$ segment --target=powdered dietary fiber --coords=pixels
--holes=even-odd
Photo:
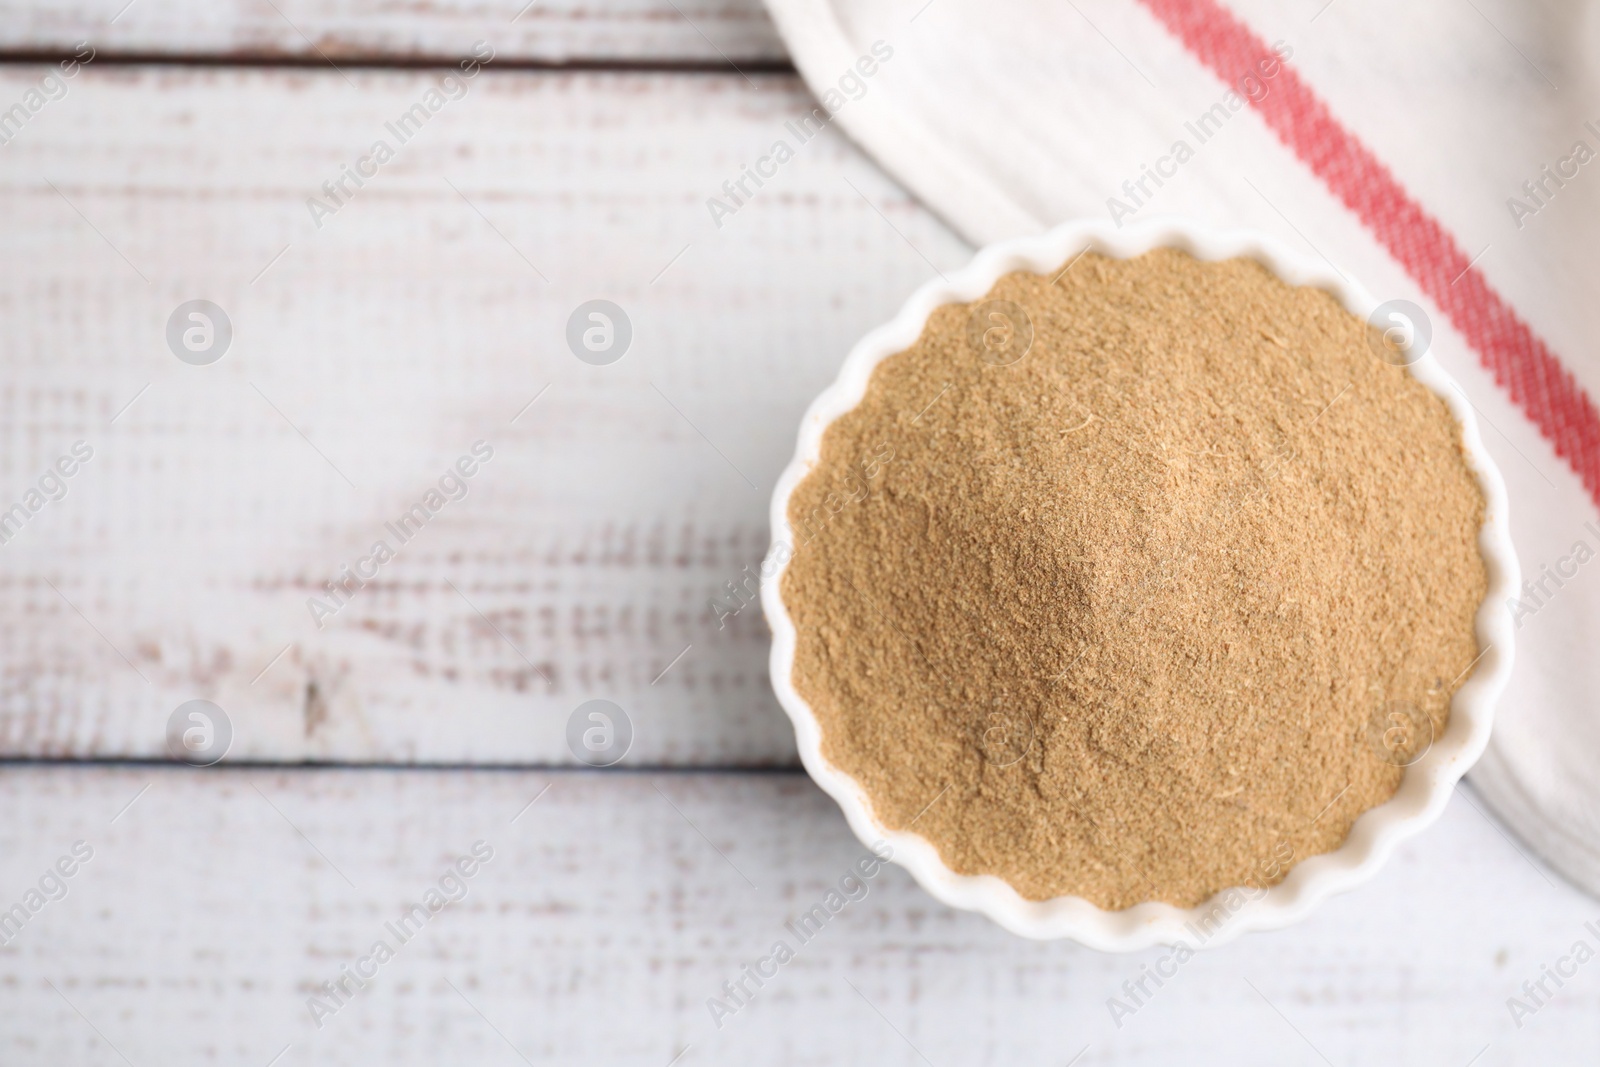
[[[1204,262],[1164,249],[1127,261],[1086,254],[1058,275],[1007,274],[982,303],[938,308],[915,345],[878,365],[862,402],[827,429],[819,462],[790,498],[791,525],[817,531],[788,564],[780,591],[799,634],[793,681],[822,724],[824,756],[864,786],[883,825],[924,835],[956,872],[997,874],[1030,900],[1073,894],[1114,910],[1152,899],[1189,907],[1228,887],[1277,883],[1295,862],[1339,847],[1358,815],[1392,796],[1407,765],[1447,726],[1450,699],[1480,654],[1473,623],[1488,583],[1478,544],[1485,503],[1448,406],[1384,353],[1375,331],[1322,290],[1290,287],[1253,261]],[[863,480],[862,463],[892,453]]]

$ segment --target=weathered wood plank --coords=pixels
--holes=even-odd
[[[529,62],[606,62],[768,65],[785,62],[786,53],[759,0],[609,0],[603,4],[569,0],[429,0],[401,5],[373,0],[104,0],[52,3],[6,0],[0,3],[0,51],[19,53],[68,50],[75,41],[89,40],[102,54],[181,58],[276,59],[322,62],[389,60],[411,62],[447,59],[466,54],[477,40],[489,42],[503,60]]]
[[[685,764],[791,762],[793,739],[765,683],[766,630],[754,607],[720,624],[708,603],[766,549],[766,496],[792,449],[799,416],[860,333],[885,319],[933,267],[962,262],[969,250],[830,131],[815,138],[737,214],[714,226],[705,203],[812,105],[795,78],[492,72],[477,76],[404,145],[387,128],[440,81],[426,72],[332,72],[88,67],[0,150],[0,344],[8,355],[0,395],[0,511],[20,500],[79,439],[95,454],[0,552],[0,753],[48,756],[161,756],[169,713],[188,698],[216,700],[234,719],[236,758],[413,761],[568,761],[567,716],[587,698],[614,699],[635,721],[633,760]],[[608,367],[580,362],[565,342],[569,315],[596,296],[620,303],[635,329],[627,355]],[[233,322],[232,347],[212,366],[187,366],[167,346],[166,323],[181,303],[204,296]],[[385,526],[401,518],[480,439],[494,457],[404,546]],[[398,554],[334,616],[314,619],[307,602],[381,540]],[[307,206],[384,138],[397,154],[327,216]],[[42,69],[0,70],[0,100],[22,99]]]
[[[1487,1064],[1580,1062],[1590,1054],[1600,989],[1590,961],[1517,1030],[1505,1002],[1582,939],[1595,946],[1593,902],[1546,880],[1461,796],[1431,833],[1406,845],[1374,884],[1328,903],[1306,924],[1250,937],[1186,961],[1118,1028],[1106,1004],[1168,955],[1161,949],[1124,957],[1016,939],[982,919],[933,904],[898,867],[886,868],[804,944],[784,925],[822,901],[862,853],[830,802],[799,775],[641,775],[612,772],[295,771],[7,767],[0,775],[0,905],[15,903],[80,839],[94,854],[0,951],[0,1059],[9,1065],[215,1063],[296,1064],[546,1063],[666,1064],[689,1045],[680,1063],[842,1064],[1068,1064],[1118,1065],[1188,1063],[1432,1063]],[[480,839],[494,850],[451,903],[403,945],[387,928]],[[318,1028],[306,1000],[385,938],[397,955]],[[797,952],[719,1031],[706,1003],[782,939]]]

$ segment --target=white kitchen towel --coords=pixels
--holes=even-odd
[[[1482,0],[1466,6],[1379,4],[1360,0],[1068,0],[1059,4],[1020,0],[767,0],[797,67],[824,107],[809,122],[843,129],[909,191],[976,244],[1087,216],[1127,220],[1179,213],[1219,226],[1261,229],[1339,266],[1381,298],[1412,299],[1430,315],[1434,350],[1481,413],[1486,441],[1509,483],[1514,537],[1528,584],[1508,609],[1517,617],[1516,665],[1489,751],[1470,777],[1477,790],[1526,843],[1573,881],[1600,895],[1600,655],[1592,654],[1600,628],[1600,416],[1590,398],[1600,393],[1600,4]],[[896,190],[864,188],[892,219]]]

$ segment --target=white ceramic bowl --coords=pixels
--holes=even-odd
[[[918,288],[891,322],[867,334],[851,349],[836,381],[813,402],[801,423],[797,452],[775,487],[770,509],[775,549],[767,558],[785,563],[763,567],[762,604],[774,636],[770,662],[772,686],[795,728],[800,757],[811,777],[836,800],[862,843],[889,842],[894,856],[930,894],[948,905],[981,912],[1014,933],[1037,939],[1070,938],[1100,950],[1129,951],[1160,943],[1214,947],[1247,931],[1282,927],[1307,915],[1322,899],[1371,878],[1399,843],[1434,822],[1447,804],[1456,783],[1482,754],[1490,733],[1493,707],[1512,669],[1513,626],[1503,606],[1521,581],[1509,534],[1506,495],[1501,476],[1482,445],[1473,409],[1430,352],[1410,365],[1411,374],[1443,399],[1463,428],[1465,449],[1488,504],[1479,543],[1488,571],[1488,593],[1476,616],[1476,632],[1484,654],[1453,700],[1447,729],[1419,761],[1409,766],[1393,799],[1360,815],[1340,849],[1299,861],[1281,883],[1267,891],[1228,889],[1192,910],[1150,901],[1122,911],[1106,911],[1080,897],[1065,896],[1037,902],[1025,899],[997,876],[958,874],[944,865],[932,843],[913,833],[889,830],[878,822],[863,787],[823,758],[819,722],[791,682],[797,634],[779,592],[789,553],[776,551],[789,541],[787,512],[790,494],[817,462],[827,425],[861,401],[876,364],[916,342],[931,311],[945,303],[977,301],[1007,272],[1055,273],[1085,248],[1116,258],[1129,258],[1157,247],[1174,247],[1206,261],[1245,257],[1255,260],[1292,285],[1322,288],[1364,320],[1379,306],[1372,296],[1322,262],[1306,257],[1261,234],[1212,230],[1170,218],[1117,229],[1103,222],[1070,223],[1040,236],[995,244],[982,250],[965,269]]]

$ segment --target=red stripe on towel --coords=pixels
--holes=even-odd
[[[1274,80],[1274,92],[1251,103],[1282,142],[1299,157],[1364,224],[1467,339],[1498,382],[1578,475],[1591,498],[1600,506],[1600,410],[1555,355],[1475,267],[1449,232],[1408,194],[1384,164],[1342,123],[1294,71],[1284,66]],[[1269,46],[1215,0],[1141,0],[1173,34],[1224,82],[1233,85],[1263,60],[1277,60]]]

